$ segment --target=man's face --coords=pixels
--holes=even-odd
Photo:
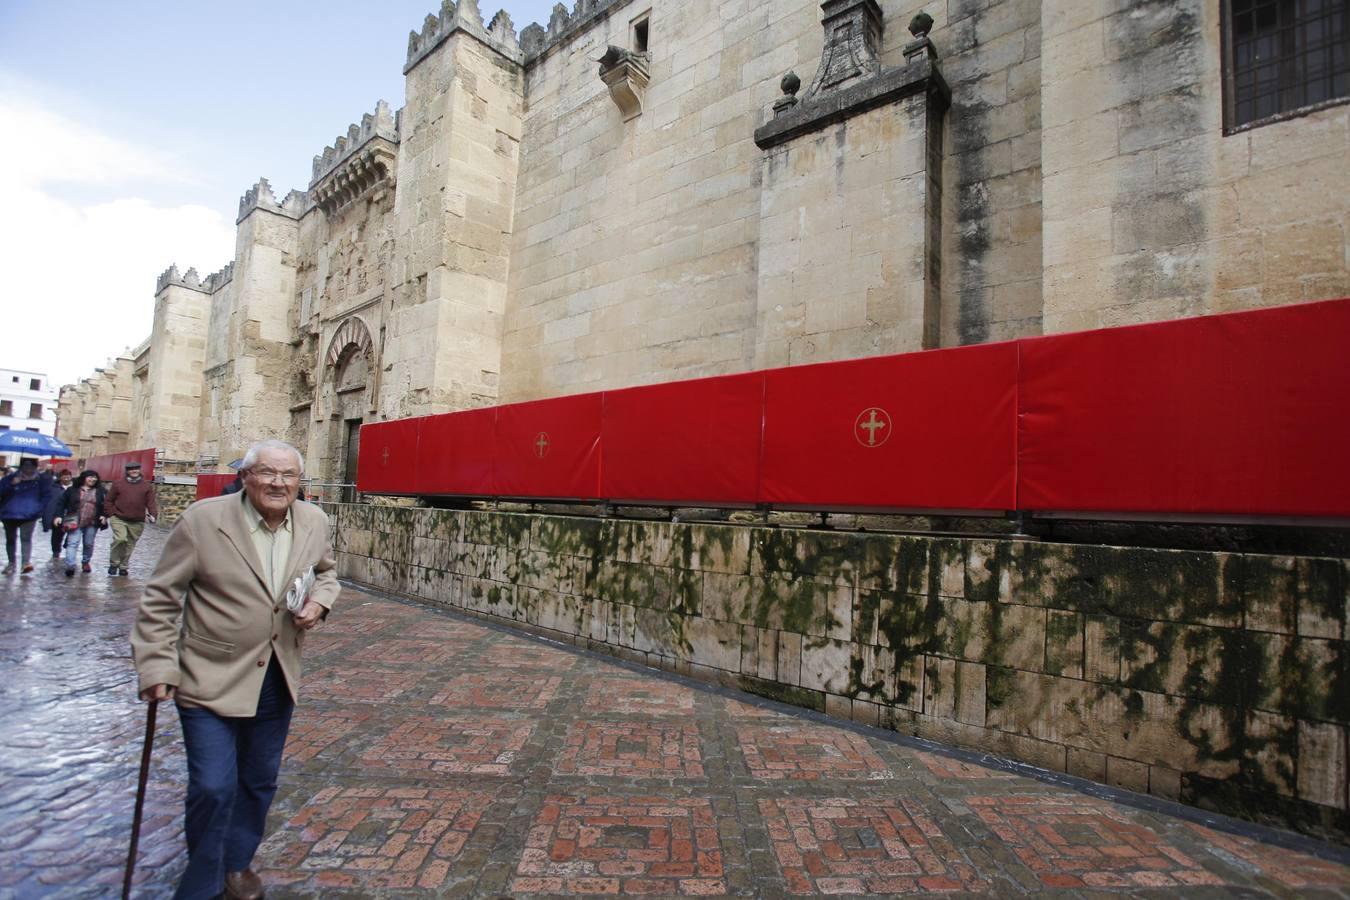
[[[19,470],[22,477],[31,477],[36,473],[37,469],[36,461],[31,459],[23,459],[20,464]]]
[[[259,452],[257,462],[244,473],[244,490],[256,509],[263,514],[283,514],[297,496],[301,474],[295,455],[284,449],[267,449]]]
[[[59,478],[60,484],[64,486],[69,486],[73,481],[73,475],[69,473],[63,473]]]
[[[141,468],[134,468],[125,470],[125,477],[127,481],[135,483],[141,479]]]

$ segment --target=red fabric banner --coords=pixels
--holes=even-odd
[[[492,495],[495,434],[496,408],[484,408],[419,419],[418,442],[416,471],[413,480],[418,494]]]
[[[600,494],[607,499],[658,502],[751,504],[755,503],[760,463],[760,418],[763,390],[763,373],[745,374],[646,386],[604,393]]]
[[[869,507],[902,509],[1009,510],[1015,503],[1014,482],[1017,350],[1012,342],[843,362],[777,369],[765,373],[763,476],[760,501],[778,505],[846,508]]]
[[[599,495],[602,398],[599,392],[547,400],[506,405],[497,408],[493,492],[498,495],[532,498],[596,499]]]
[[[225,487],[232,483],[235,477],[234,473],[220,474],[208,473],[197,475],[195,499],[199,500],[222,495]]]
[[[1345,475],[1350,446],[1350,303],[1341,300],[1022,340],[1020,507],[1030,510],[1217,515],[1350,516],[1350,479]]]
[[[364,426],[358,482],[363,492],[604,499],[632,502],[999,512],[1011,510],[1139,515],[1350,517],[1350,480],[1342,472],[1350,451],[1350,299],[1170,322],[656,385]]]
[[[363,492],[393,494],[412,494],[418,492],[415,483],[417,460],[419,423],[424,419],[412,418],[380,423],[362,424],[359,435],[357,474],[358,489]]]
[[[84,464],[82,470],[92,470],[98,473],[102,482],[109,484],[124,477],[126,464],[133,461],[141,463],[143,477],[153,481],[155,469],[155,448],[147,448],[104,455],[87,459]],[[74,474],[79,474],[73,469]]]

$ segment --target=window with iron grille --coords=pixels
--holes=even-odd
[[[1225,7],[1225,127],[1229,132],[1298,114],[1350,99],[1350,3],[1345,0],[1226,0]]]

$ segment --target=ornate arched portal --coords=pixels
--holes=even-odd
[[[374,345],[369,328],[359,316],[350,316],[341,323],[331,339],[325,356],[324,375],[324,391],[330,422],[327,460],[329,464],[328,480],[349,483],[355,482],[360,425],[373,408],[376,394],[375,375],[377,371]]]

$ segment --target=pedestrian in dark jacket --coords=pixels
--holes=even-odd
[[[16,543],[21,545],[22,575],[34,571],[31,561],[33,531],[54,488],[51,473],[37,471],[37,459],[23,458],[18,470],[0,479],[0,520],[4,524],[7,564],[3,571],[6,576],[16,571]]]
[[[50,532],[51,537],[52,561],[60,558],[66,534],[64,529],[54,524],[53,520],[61,514],[65,491],[74,483],[74,477],[69,469],[62,469],[57,476],[51,496],[44,510],[42,521],[43,530]]]
[[[105,496],[98,473],[92,470],[87,470],[81,473],[76,483],[65,492],[60,516],[54,519],[54,523],[63,527],[69,533],[66,545],[66,577],[74,576],[76,551],[83,543],[82,571],[86,573],[91,571],[90,563],[98,530],[108,525],[104,510]]]
[[[113,537],[109,559],[108,574],[126,576],[131,555],[143,531],[146,520],[154,523],[158,515],[158,507],[153,484],[143,477],[141,463],[133,461],[126,464],[124,479],[113,483],[106,495],[106,506]]]

